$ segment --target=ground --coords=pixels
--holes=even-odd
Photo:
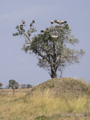
[[[31,89],[17,89],[14,96],[11,89],[0,89],[0,120],[90,120],[90,95],[89,84],[81,80],[79,80],[71,78],[65,78],[59,79],[52,79],[45,82],[36,86]]]

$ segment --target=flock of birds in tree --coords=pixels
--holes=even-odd
[[[56,23],[60,25],[67,23],[67,21],[54,20],[51,20],[50,23],[52,24]],[[56,35],[52,35],[52,39],[53,38],[55,39],[59,37]],[[41,30],[41,32],[50,32],[47,30]]]
[[[20,26],[20,31],[21,29],[24,33],[25,31],[23,28],[24,24],[25,26],[25,22],[26,21],[22,20],[22,24]],[[35,24],[35,20],[32,20],[31,24],[30,22],[30,26],[31,28],[34,22]],[[28,36],[32,35],[31,34],[29,30],[27,32]]]
[[[50,23],[52,24],[56,23],[60,25],[67,23],[67,21],[55,20],[51,20]],[[22,24],[20,25],[20,29],[24,28],[23,27],[24,24],[25,26],[25,22],[26,21],[22,20]],[[34,22],[35,24],[35,20],[32,20],[31,24],[30,22],[30,26],[31,28]],[[44,32],[50,32],[47,30],[41,30],[42,34]],[[57,38],[59,36],[53,35],[52,34],[52,38]],[[28,32],[29,37],[30,35],[30,33]]]
[[[50,20],[51,24],[56,23],[60,24],[64,24],[68,22],[67,21],[63,21],[57,20],[51,20],[51,22]]]
[[[30,28],[33,24],[34,22],[35,24],[35,20],[32,20],[31,24],[30,22]],[[26,21],[22,20],[22,24],[25,24],[25,22]]]

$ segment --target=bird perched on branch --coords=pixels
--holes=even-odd
[[[20,25],[20,30],[23,30],[23,24]]]
[[[68,22],[66,21],[54,20],[54,22],[60,24],[64,24]]]
[[[41,32],[45,32],[45,30],[41,30]]]
[[[53,20],[50,21],[52,25],[54,22]]]
[[[35,23],[35,20],[32,20],[32,23]]]
[[[35,24],[35,20],[32,20],[31,24],[30,22],[30,26],[31,28],[34,22]]]
[[[30,26],[31,28],[33,24],[33,23],[31,21]]]
[[[26,21],[22,20],[22,23],[25,24],[25,22]]]
[[[50,36],[53,38],[57,38],[59,36],[55,35]]]
[[[49,32],[49,30],[47,29],[45,30],[41,30],[42,34],[44,32]]]

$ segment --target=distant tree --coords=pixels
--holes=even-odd
[[[32,85],[28,84],[27,83],[27,88],[32,88]]]
[[[4,84],[0,83],[0,87]]]
[[[51,78],[57,78],[59,73],[59,77],[62,77],[62,73],[65,68],[66,67],[75,63],[79,63],[80,59],[85,53],[82,49],[80,50],[75,50],[74,48],[70,47],[70,45],[74,45],[73,46],[79,42],[79,40],[73,37],[75,36],[71,35],[71,28],[70,30],[68,23],[67,25],[67,21],[53,20],[49,21],[52,23],[50,24],[56,24],[55,26],[51,25],[51,26],[45,29],[46,30],[41,30],[41,33],[31,38],[32,33],[36,31],[33,25],[35,22],[33,19],[32,22],[30,24],[30,30],[29,28],[26,32],[25,27],[25,21],[22,21],[22,24],[21,24],[17,26],[16,25],[17,33],[13,34],[13,36],[19,36],[17,35],[24,36],[25,40],[25,43],[23,47],[23,50],[26,52],[34,53],[37,57],[38,59],[38,63],[39,67],[43,68],[47,70],[48,70],[49,74],[50,74]]]
[[[12,88],[13,92],[13,96],[16,88],[17,90],[19,87],[18,81],[17,83],[16,81],[12,79],[13,80],[9,80],[9,88]]]
[[[2,85],[4,84],[0,83],[0,87],[2,87]]]
[[[21,87],[23,89],[27,88],[27,85],[26,84],[22,84]]]

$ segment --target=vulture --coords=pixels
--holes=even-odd
[[[67,21],[60,21],[60,25],[61,24],[67,23]]]
[[[35,20],[32,20],[32,23],[35,23]]]
[[[41,30],[41,32],[49,32],[49,30],[47,29],[45,30]]]
[[[26,21],[22,20],[22,23],[25,24],[25,22]]]
[[[23,24],[20,25],[20,30],[23,30]]]
[[[64,24],[68,22],[66,21],[54,20],[54,22],[60,24]]]
[[[59,36],[55,35],[50,36],[53,38],[57,38]]]
[[[35,24],[35,20],[32,20],[31,24],[30,22],[30,28],[33,24],[34,22]]]
[[[54,22],[53,20],[50,21],[52,25]]]
[[[45,32],[45,30],[41,30],[41,32]]]
[[[34,24],[31,22],[30,25],[30,27]]]

